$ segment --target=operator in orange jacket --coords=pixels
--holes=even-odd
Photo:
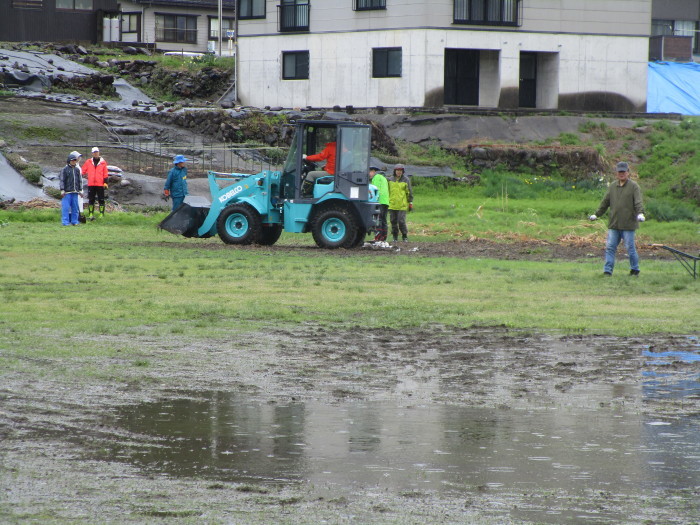
[[[306,178],[302,187],[302,194],[309,196],[313,191],[313,187],[315,180],[323,176],[335,174],[336,154],[337,145],[335,141],[326,143],[324,149],[317,154],[311,155],[303,154],[303,159],[308,161],[315,162],[326,161],[323,170],[311,171],[307,174]]]
[[[99,203],[99,209],[100,217],[104,217],[105,207],[105,191],[108,187],[108,169],[106,161],[100,155],[99,147],[92,147],[92,158],[83,163],[82,172],[83,177],[87,177],[88,187],[88,211],[87,218],[94,221],[94,206],[96,196]]]

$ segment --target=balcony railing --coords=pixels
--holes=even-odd
[[[310,4],[283,4],[278,6],[279,14],[279,32],[309,31],[309,20]]]

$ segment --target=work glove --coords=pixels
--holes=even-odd
[[[305,155],[304,153],[302,156],[303,159],[306,159],[307,157],[306,153]]]
[[[644,214],[641,213],[637,215],[637,221],[639,222],[643,222],[645,221],[645,217]]]
[[[589,216],[589,220],[592,221],[593,221],[597,220],[597,216],[594,214],[593,214]]]
[[[107,189],[108,189],[108,183],[105,182],[104,184],[104,188]]]
[[[409,213],[411,211],[413,211],[413,204],[411,203],[409,203],[409,211],[408,209]]]
[[[61,195],[62,197],[65,196],[65,191],[63,190],[61,190]]]
[[[170,195],[170,191],[166,189],[163,193],[164,193],[165,197],[169,197]]]

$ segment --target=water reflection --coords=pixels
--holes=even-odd
[[[128,431],[130,437],[111,447],[105,459],[126,460],[153,474],[195,477],[225,481],[268,483],[310,482],[320,491],[328,490],[337,495],[363,487],[404,490],[461,491],[483,488],[515,490],[610,490],[635,492],[642,488],[676,488],[700,485],[700,446],[695,424],[678,422],[657,425],[634,412],[588,409],[500,410],[431,404],[408,406],[385,402],[352,402],[325,404],[316,402],[264,403],[240,394],[217,392],[177,392],[167,400],[121,409],[114,423]],[[618,385],[592,391],[581,389],[570,394],[607,398],[640,394],[638,388]]]

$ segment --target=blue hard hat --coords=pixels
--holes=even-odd
[[[174,157],[173,164],[177,164],[181,162],[186,162],[190,159],[188,159],[183,155],[177,155]]]

